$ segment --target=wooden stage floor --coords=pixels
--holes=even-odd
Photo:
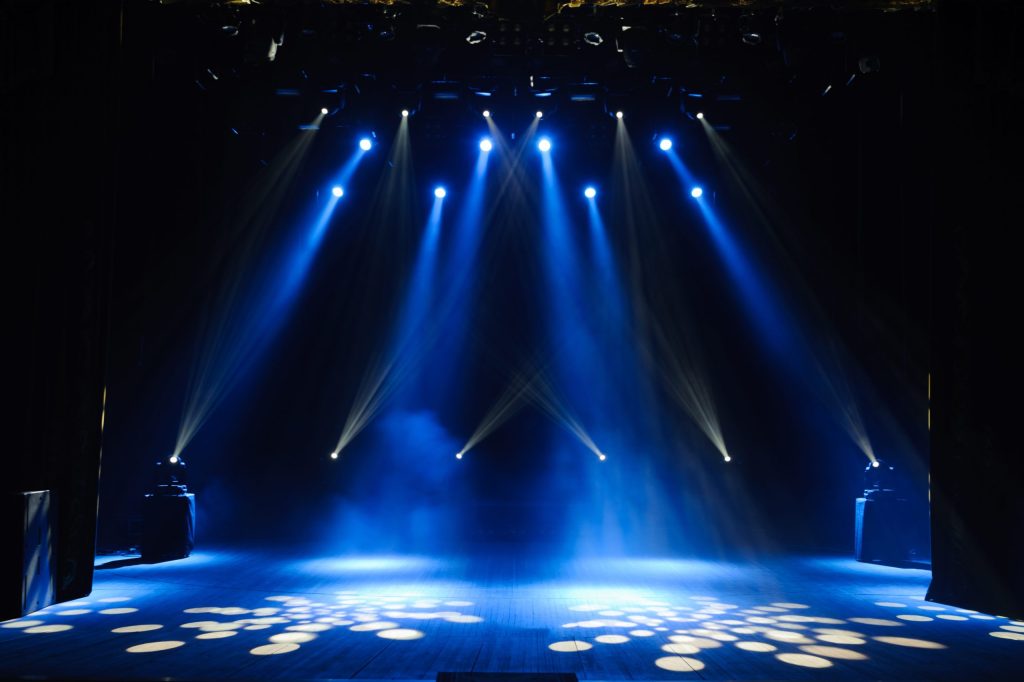
[[[573,672],[588,680],[653,679],[857,679],[902,680],[1024,679],[1024,623],[923,601],[929,578],[927,571],[864,565],[847,559],[796,557],[737,563],[665,559],[542,560],[499,556],[450,559],[404,556],[305,556],[228,550],[198,552],[189,559],[154,565],[132,565],[121,557],[96,573],[95,590],[87,599],[58,605],[0,626],[0,675],[120,679],[170,678],[183,679],[428,679],[440,671],[515,672]]]

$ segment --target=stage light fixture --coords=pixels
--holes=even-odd
[[[443,199],[446,195],[446,191],[444,187],[439,186],[434,189],[434,196],[439,199]]]
[[[480,140],[479,146],[480,150],[484,152],[490,152],[493,148],[493,144],[490,138],[484,138]]]
[[[615,116],[618,119],[623,119],[624,115],[623,111],[619,110],[621,111],[616,111]]]
[[[543,112],[539,110],[537,112],[536,110],[535,116],[537,119],[541,119],[543,116]]]
[[[401,112],[401,116],[404,118],[406,118],[408,117],[410,113],[409,110],[405,109],[404,108]]]
[[[343,188],[339,186],[334,186],[331,191],[332,195],[337,198],[343,197],[344,192]]]
[[[690,193],[691,197],[695,198],[700,198],[703,194],[703,189],[698,186],[691,189]]]
[[[337,460],[340,454],[336,451],[332,451],[329,456],[330,456],[330,459],[335,460]]]
[[[459,451],[461,452],[456,453],[456,459],[462,460],[461,459],[463,458],[464,452],[463,452]]]
[[[724,462],[726,462],[727,463],[732,461],[732,460],[731,456],[727,455],[724,455]]]
[[[171,455],[168,460],[169,464],[175,465],[179,463],[180,459],[177,455]]]
[[[880,462],[877,460],[875,460],[871,462],[871,467],[876,468],[877,468],[880,466]]]
[[[597,193],[595,187],[589,186],[584,189],[584,194],[587,199],[594,199]]]
[[[703,120],[704,119],[704,115],[703,112],[697,112],[696,114],[696,118],[699,120]]]
[[[583,37],[585,43],[592,46],[599,46],[604,42],[602,37],[599,33],[590,31],[592,32],[586,32]]]
[[[369,151],[372,147],[372,141],[368,138],[362,138],[359,142],[359,146],[361,150],[365,151]]]
[[[547,137],[539,139],[538,146],[539,151],[546,153],[550,151],[552,146],[551,142]]]
[[[491,114],[492,113],[488,110],[484,110],[482,113],[482,115],[486,118],[490,118]]]
[[[605,461],[606,459],[606,455],[602,453],[600,453],[599,452],[598,457],[600,461]]]
[[[327,115],[328,114],[328,110],[326,107],[322,107],[319,112],[323,115]]]
[[[478,30],[474,30],[468,34],[466,38],[466,42],[471,45],[475,45],[481,43],[486,40],[487,36],[486,32]]]
[[[670,151],[673,145],[672,140],[666,137],[667,138],[662,138],[659,142],[659,148],[663,151]]]

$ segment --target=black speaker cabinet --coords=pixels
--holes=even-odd
[[[2,515],[3,537],[11,539],[5,541],[5,549],[0,554],[0,620],[20,617],[55,603],[55,582],[54,535],[53,522],[56,518],[53,502],[54,498],[49,490],[9,494],[3,501]]]
[[[188,557],[193,549],[195,542],[195,496],[191,492],[177,495],[146,494],[143,504],[143,536],[141,546],[142,558],[147,561],[160,561]]]

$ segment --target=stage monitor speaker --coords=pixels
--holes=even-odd
[[[858,498],[856,502],[855,529],[855,557],[858,561],[900,565],[908,563],[912,560],[910,537],[908,525],[910,506],[906,499],[879,496],[874,498]]]
[[[10,538],[10,551],[5,551],[1,554],[0,585],[0,620],[20,617],[55,603],[54,521],[56,516],[53,506],[54,497],[49,490],[18,493],[5,496],[2,513],[5,531],[1,536]]]
[[[161,561],[188,557],[194,548],[195,540],[195,496],[191,493],[179,494],[147,494],[144,499],[143,510],[143,537],[141,545],[142,558],[147,561]]]

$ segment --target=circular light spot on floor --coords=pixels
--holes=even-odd
[[[129,597],[108,597],[106,598],[102,598],[97,600],[98,602],[107,603],[115,603],[129,601],[132,599]]]
[[[372,622],[367,622],[352,626],[350,630],[358,632],[380,630],[397,628],[400,624],[389,621],[374,621]]]
[[[393,629],[381,630],[374,633],[379,637],[391,640],[399,640],[403,641],[414,640],[423,638],[425,634],[418,630],[406,628],[397,628]]]
[[[946,610],[943,606],[929,605],[922,605],[917,607],[922,610],[935,611],[944,611]]]
[[[923,649],[930,649],[934,650],[947,648],[941,643],[925,640],[902,637],[879,636],[873,638],[874,640],[896,646]]]
[[[814,632],[826,635],[846,635],[858,638],[864,638],[867,636],[861,633],[849,630],[832,628],[815,628]]]
[[[0,625],[0,627],[14,629],[27,628],[44,624],[46,621],[38,620],[14,620]]]
[[[802,634],[786,630],[770,630],[764,633],[765,638],[777,641],[799,644],[811,644],[813,642]]]
[[[213,639],[219,639],[231,637],[237,635],[237,631],[231,630],[223,631],[207,632],[197,635],[196,639],[204,640]]]
[[[832,644],[853,645],[862,645],[866,643],[866,639],[850,636],[851,635],[827,634],[816,636],[821,641]]]
[[[1001,625],[1000,629],[1012,632],[1024,633],[1024,626],[1012,625]]]
[[[953,614],[938,614],[937,618],[946,620],[955,621],[965,621],[969,620],[967,617]]]
[[[306,624],[301,624],[289,626],[284,629],[291,631],[314,633],[326,631],[331,629],[332,626],[324,623],[310,623]]]
[[[825,668],[830,667],[834,664],[827,659],[817,656],[806,654],[786,653],[776,654],[776,659],[788,664],[801,667],[812,668]]]
[[[51,624],[49,625],[42,625],[30,627],[23,630],[23,632],[33,634],[49,634],[63,632],[73,629],[73,626],[66,624]]]
[[[908,606],[904,603],[896,602],[878,601],[880,602],[875,602],[875,605],[885,607],[899,608]]]
[[[150,653],[164,651],[174,649],[185,645],[185,641],[158,641],[154,642],[150,642],[133,646],[126,649],[127,653]]]
[[[776,607],[787,609],[806,609],[811,607],[804,604],[797,603],[781,602],[776,603],[772,603],[771,606]]]
[[[251,610],[240,607],[226,607],[220,609],[219,613],[223,615],[241,615],[250,613]]]
[[[212,632],[234,630],[238,629],[238,624],[234,623],[213,623],[211,624],[204,625],[197,629],[199,629],[204,632]]]
[[[603,610],[598,612],[598,615],[613,617],[618,616],[624,615],[625,612],[618,610]]]
[[[994,620],[997,619],[993,616],[983,614],[975,614],[970,616],[970,618],[981,620]]]
[[[191,614],[208,613],[216,613],[219,609],[216,607],[194,607],[183,610],[185,611],[182,612]]]
[[[861,624],[883,627],[891,627],[900,626],[903,624],[896,621],[886,619],[870,618],[850,618],[849,621]]]
[[[742,650],[753,652],[771,652],[777,649],[774,645],[763,642],[751,641],[738,641],[733,645]]]
[[[273,643],[305,643],[313,640],[317,638],[316,633],[304,632],[286,632],[274,635],[269,638],[269,641]]]
[[[1009,640],[1024,641],[1024,633],[1011,632],[1007,631],[996,631],[989,633],[992,637]]]
[[[915,622],[926,622],[935,620],[932,617],[920,615],[912,614],[901,614],[896,616],[898,619],[906,621]]]
[[[145,632],[161,629],[164,625],[156,624],[138,624],[140,625],[125,626],[113,629],[112,633],[123,634]]]
[[[746,619],[747,622],[753,624],[774,624],[778,622],[777,619],[769,617],[764,617],[754,616]]]
[[[604,644],[621,644],[630,641],[629,637],[621,635],[609,634],[607,635],[602,635],[595,637],[595,641]]]
[[[806,645],[798,647],[803,651],[810,654],[827,658],[843,660],[867,660],[867,656],[857,651],[832,646],[814,645]]]
[[[701,670],[705,667],[703,662],[697,659],[679,656],[667,656],[656,659],[655,665],[664,670],[675,672],[695,672]]]
[[[260,656],[277,655],[289,653],[299,649],[300,645],[296,643],[277,643],[259,646],[251,649],[249,653],[253,655]]]
[[[58,611],[53,615],[64,616],[73,616],[82,615],[86,614],[91,613],[91,609],[67,609],[69,610]]]
[[[253,624],[244,627],[243,629],[248,630],[261,630],[268,629],[272,626],[268,624]]]
[[[666,644],[661,647],[662,651],[667,653],[680,655],[689,654],[696,654],[701,651],[701,647],[688,643],[669,643],[671,644]]]
[[[654,631],[645,629],[637,629],[629,631],[629,634],[634,637],[649,637],[654,635],[655,633]]]
[[[551,643],[548,647],[550,650],[558,652],[574,652],[585,651],[591,649],[593,645],[587,642],[576,640],[568,640]]]
[[[474,605],[472,601],[455,600],[450,601],[445,601],[443,605],[452,606],[462,607]]]
[[[181,624],[181,628],[201,628],[205,626],[214,625],[220,624],[216,621],[195,621],[197,622],[192,622]]]
[[[120,615],[138,612],[138,608],[124,607],[118,608],[112,608],[106,609],[99,611],[100,614],[107,615]]]
[[[734,633],[744,635],[748,635],[755,634],[758,630],[748,627],[737,627],[730,630]]]
[[[455,616],[447,616],[444,620],[455,623],[479,623],[483,621],[482,617],[470,615],[459,615]]]

